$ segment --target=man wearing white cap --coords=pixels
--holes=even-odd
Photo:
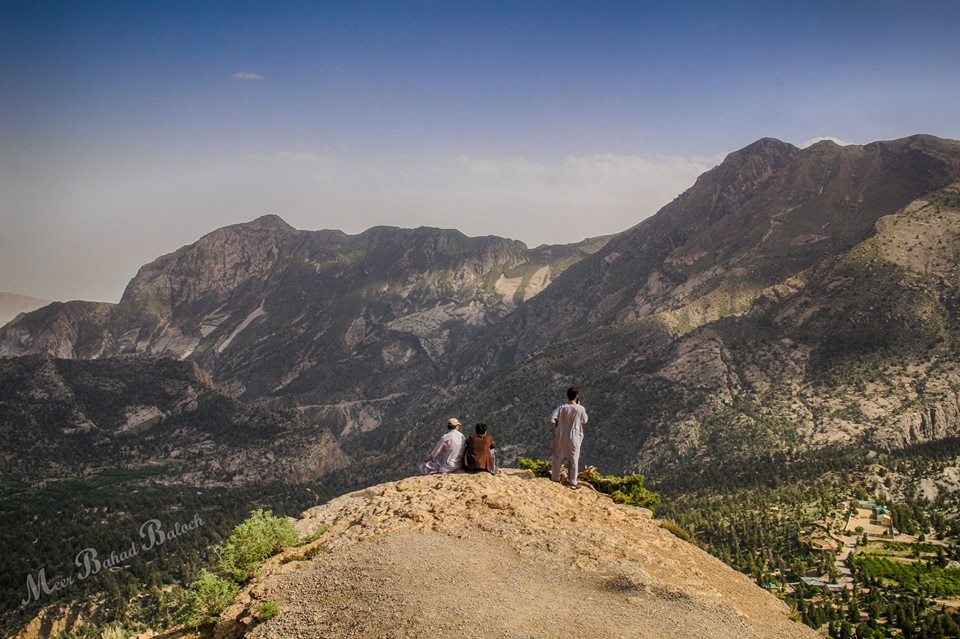
[[[429,455],[418,467],[422,475],[453,473],[463,468],[463,456],[466,445],[466,437],[460,432],[461,424],[456,418],[451,418],[447,424],[448,432],[442,436]]]

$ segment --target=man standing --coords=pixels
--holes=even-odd
[[[549,416],[549,421],[554,425],[554,435],[552,445],[552,481],[560,482],[560,467],[565,461],[568,465],[568,478],[572,488],[577,491],[580,487],[578,481],[578,468],[580,449],[583,438],[583,426],[588,420],[587,412],[580,402],[578,387],[570,387],[566,392],[568,401],[555,408]]]
[[[464,451],[466,444],[466,439],[460,431],[461,423],[455,418],[451,418],[447,423],[448,432],[442,436],[429,455],[419,466],[420,473],[424,475],[452,473],[462,468]]]

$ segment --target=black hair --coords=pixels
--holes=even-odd
[[[475,431],[477,435],[482,435],[486,433],[487,428],[486,424],[482,423],[478,423],[475,427]]]
[[[580,392],[579,387],[573,386],[567,389],[566,395],[569,401],[573,401],[579,397]]]

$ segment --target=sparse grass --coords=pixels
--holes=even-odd
[[[687,530],[672,520],[667,519],[660,522],[660,527],[666,530],[682,540],[694,544],[696,543],[692,534]]]
[[[121,625],[117,624],[106,626],[101,632],[100,639],[125,639],[126,633]]]
[[[330,530],[331,526],[327,524],[322,524],[319,528],[310,535],[302,540],[299,545],[305,545],[317,540],[324,535]]]
[[[321,544],[321,546],[317,546],[308,550],[304,555],[304,559],[310,560],[322,553],[327,551],[325,549]]]
[[[276,617],[279,612],[279,607],[276,601],[266,601],[257,608],[256,613],[257,618],[262,621],[266,621],[275,617]]]
[[[608,475],[603,475],[594,467],[588,466],[579,475],[579,479],[593,486],[598,492],[608,495],[616,503],[651,509],[660,502],[660,496],[645,487],[645,476],[637,474],[624,476]],[[552,463],[545,460],[535,460],[528,458],[522,457],[517,460],[518,466],[532,471],[536,477],[551,477]]]

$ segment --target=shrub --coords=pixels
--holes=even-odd
[[[251,513],[249,518],[235,528],[223,546],[218,546],[217,551],[220,556],[219,567],[222,573],[238,583],[242,583],[252,578],[266,559],[286,548],[298,544],[298,537],[289,520],[275,516],[269,511],[258,510]]]
[[[658,495],[644,487],[645,476],[638,474],[624,476],[608,475],[603,475],[593,466],[586,468],[579,474],[579,478],[594,487],[597,491],[608,495],[617,503],[639,507],[652,508],[661,501]],[[544,460],[538,460],[522,457],[518,459],[518,466],[532,471],[536,477],[547,477],[551,475],[552,466],[551,462]]]
[[[279,607],[276,601],[266,601],[257,608],[256,613],[257,618],[264,621],[274,618],[279,612]]]
[[[672,520],[667,519],[660,522],[660,527],[666,530],[681,539],[689,543],[696,543],[692,534],[687,530]]]
[[[595,487],[600,492],[609,494],[616,503],[652,509],[660,500],[660,496],[644,487],[645,477],[639,474],[628,475],[622,477],[614,475],[602,475],[595,467],[587,467],[578,477]]]
[[[517,462],[520,467],[529,470],[531,470],[536,477],[550,477],[552,470],[552,463],[544,460],[536,460],[524,457],[520,457]]]
[[[126,634],[121,625],[111,625],[104,628],[101,632],[100,639],[125,639]]]
[[[233,601],[239,591],[239,585],[203,569],[198,579],[192,586],[187,595],[187,606],[185,618],[188,623],[197,625],[216,620],[218,615]]]

